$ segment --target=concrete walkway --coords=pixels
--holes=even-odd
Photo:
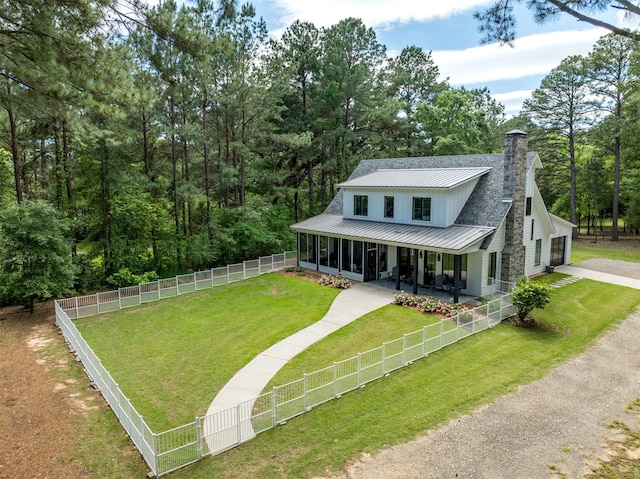
[[[220,391],[213,401],[208,410],[207,415],[215,412],[234,407],[241,402],[256,398],[276,374],[287,362],[313,344],[360,317],[385,305],[390,304],[393,300],[393,292],[361,283],[355,283],[352,287],[341,292],[335,299],[326,315],[319,321],[277,343],[258,355],[236,374]]]
[[[217,418],[215,426],[204,421],[204,433],[211,450],[221,450],[231,445],[238,439],[233,433],[227,438],[213,437],[208,433],[215,429],[220,429],[222,420],[222,428],[233,428],[240,424],[242,440],[247,440],[254,436],[249,419],[253,406],[253,402],[262,392],[268,383],[287,362],[313,344],[360,317],[393,302],[393,291],[356,282],[352,287],[339,293],[325,316],[319,321],[275,344],[257,356],[238,372],[234,376],[220,391],[207,410],[207,416],[223,411],[228,411],[224,418]]]
[[[589,279],[618,285],[636,289],[640,289],[640,279],[636,279],[628,277],[616,275],[598,271],[587,269],[569,265],[564,265],[555,268],[555,271],[561,273],[568,274],[575,277]]]

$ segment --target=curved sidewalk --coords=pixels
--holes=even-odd
[[[339,293],[335,299],[326,315],[319,321],[275,344],[257,356],[238,372],[234,376],[220,391],[213,401],[207,411],[208,415],[237,406],[239,403],[257,398],[269,382],[288,361],[313,344],[360,317],[393,301],[393,291],[366,285],[362,283],[355,283],[352,287]]]

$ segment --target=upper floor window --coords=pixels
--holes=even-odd
[[[532,197],[526,197],[526,201],[525,212],[526,216],[527,216],[531,215],[532,211]]]
[[[392,196],[385,196],[384,199],[384,217],[387,218],[393,218],[394,216],[394,197]]]
[[[368,196],[364,195],[354,195],[354,216],[368,216]]]
[[[412,216],[413,220],[422,221],[431,221],[431,198],[419,197],[413,197],[413,214]]]

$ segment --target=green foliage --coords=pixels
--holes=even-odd
[[[1,209],[9,205],[12,195],[11,183],[13,174],[12,173],[11,156],[9,152],[0,147],[0,209]]]
[[[90,291],[94,291],[103,287],[104,277],[102,267],[97,261],[93,260],[86,254],[73,254],[74,278],[74,291],[77,293],[85,293]]]
[[[153,282],[158,280],[158,274],[154,271],[146,272],[140,275],[133,274],[128,268],[123,268],[118,271],[107,278],[107,282],[113,286],[118,288],[137,285],[143,283]]]
[[[518,318],[521,324],[527,324],[533,321],[526,321],[529,315],[535,308],[542,309],[550,302],[550,288],[546,283],[535,281],[528,281],[527,277],[523,277],[517,281],[515,286],[510,293],[510,297],[513,304],[516,308]]]
[[[619,28],[615,23],[608,23],[608,15],[617,15],[622,12],[632,18],[640,14],[640,10],[634,2],[603,0],[581,0],[561,1],[544,0],[540,1],[524,2],[531,15],[539,25],[554,21],[563,15],[571,16],[578,20],[613,32],[618,35],[630,38],[637,38],[637,32],[631,29]],[[510,44],[515,40],[517,20],[514,11],[514,3],[521,3],[520,1],[502,0],[495,0],[491,6],[474,14],[474,18],[479,22],[479,29],[484,35],[482,42],[487,43],[498,42],[502,44]]]
[[[0,301],[4,303],[16,301],[33,309],[34,302],[56,297],[70,290],[73,285],[73,269],[68,221],[60,218],[58,212],[49,204],[41,200],[34,200],[11,206],[0,213]]]

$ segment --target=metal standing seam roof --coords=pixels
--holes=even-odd
[[[337,187],[382,187],[405,188],[438,188],[449,189],[472,180],[483,175],[492,169],[491,167],[470,167],[466,168],[433,168],[411,169],[380,169],[372,173],[339,183]]]
[[[365,238],[370,241],[403,246],[408,246],[455,252],[463,251],[477,243],[479,247],[482,240],[494,232],[494,228],[488,227],[453,225],[446,228],[441,228],[368,221],[364,220],[344,219],[342,215],[328,214],[324,213],[290,226],[295,230],[317,234],[333,235],[345,238],[361,240]]]

